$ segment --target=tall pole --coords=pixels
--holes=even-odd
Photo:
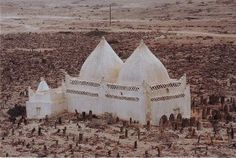
[[[109,23],[111,27],[111,3],[109,6]]]

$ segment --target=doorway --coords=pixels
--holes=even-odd
[[[36,115],[39,116],[40,116],[41,111],[41,107],[36,107]]]

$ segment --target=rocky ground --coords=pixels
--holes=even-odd
[[[105,1],[97,0],[73,0],[63,1],[53,0],[47,1],[21,0],[1,1],[0,70],[1,105],[0,112],[0,156],[110,156],[203,156],[232,157],[236,156],[235,139],[231,140],[230,131],[235,131],[235,102],[228,100],[236,96],[236,13],[235,9],[236,3],[232,0],[181,0],[177,1],[167,0],[128,0]],[[187,125],[182,125],[183,120],[178,120],[178,128],[170,120],[166,125],[146,127],[139,124],[129,123],[125,124],[123,120],[118,121],[108,114],[91,118],[83,118],[81,114],[73,115],[66,113],[56,117],[42,120],[25,120],[17,117],[14,124],[9,119],[8,110],[16,105],[24,106],[27,99],[24,92],[30,86],[36,89],[41,77],[45,77],[50,87],[56,88],[64,77],[59,69],[63,69],[72,75],[78,75],[81,67],[86,58],[97,45],[103,35],[118,55],[125,60],[134,50],[142,39],[156,56],[160,59],[167,68],[171,78],[180,78],[185,72],[191,88],[192,101],[193,101],[192,116],[200,122],[201,126],[195,122]],[[206,98],[213,95],[217,96],[217,101],[206,102]],[[112,8],[112,16],[111,27],[109,24],[109,3]],[[218,119],[217,130],[209,117]],[[225,97],[225,103],[218,102],[220,95]],[[221,115],[216,117],[209,110],[214,110]],[[57,120],[62,117],[62,124]],[[126,128],[128,132],[127,138],[125,134]],[[137,148],[135,148],[135,141],[137,141]],[[225,109],[227,103],[229,109]]]
[[[16,103],[23,104],[26,98],[19,95],[30,86],[34,88],[39,84],[40,77],[45,77],[50,86],[54,88],[60,85],[61,81],[64,77],[59,69],[65,69],[68,73],[77,75],[83,63],[87,57],[96,46],[101,38],[101,36],[105,36],[107,40],[122,59],[126,59],[138,45],[141,38],[157,57],[161,60],[168,70],[171,78],[180,78],[185,72],[191,86],[192,98],[199,100],[200,96],[207,96],[212,94],[223,95],[228,91],[232,90],[232,86],[235,82],[236,66],[236,47],[234,38],[228,38],[205,36],[200,35],[196,37],[183,36],[179,36],[173,33],[150,32],[142,33],[138,32],[134,33],[130,32],[115,33],[100,31],[93,31],[89,32],[69,32],[47,33],[25,33],[1,35],[1,68],[2,80],[1,84],[2,92],[2,99],[5,100],[7,105],[12,106]]]
[[[64,69],[71,74],[78,74],[82,64],[88,55],[95,47],[102,36],[105,36],[116,52],[122,59],[126,59],[132,52],[139,43],[140,39],[143,39],[153,52],[164,64],[173,78],[179,78],[185,73],[187,74],[193,96],[193,98],[203,95],[216,94],[224,94],[230,91],[231,97],[235,87],[236,39],[236,13],[235,9],[236,5],[235,1],[231,0],[181,0],[177,1],[171,0],[152,0],[148,1],[144,0],[118,0],[114,1],[108,0],[72,0],[64,1],[52,0],[48,1],[20,0],[14,0],[10,1],[1,1],[1,19],[0,23],[1,27],[1,64],[0,70],[1,74],[1,101],[9,107],[17,103],[24,104],[25,98],[18,95],[29,86],[36,87],[40,77],[45,77],[51,87],[56,87],[60,82],[63,77],[60,73],[59,69]],[[111,4],[112,17],[111,26],[109,24],[109,4]]]
[[[236,142],[231,137],[231,131],[236,124],[223,122],[217,123],[217,133],[213,132],[212,124],[206,120],[202,120],[200,124],[195,121],[190,121],[190,123],[181,123],[183,119],[178,119],[170,121],[160,126],[143,126],[132,121],[130,122],[124,121],[107,114],[100,116],[92,115],[84,117],[80,114],[69,114],[65,113],[56,117],[50,118],[46,118],[42,120],[23,120],[18,119],[15,124],[13,124],[7,120],[1,120],[1,131],[0,156],[41,156],[71,157],[94,156],[113,156],[111,157],[126,156],[156,157],[163,156],[197,156],[230,157],[234,157],[236,153]],[[173,122],[179,122],[179,126],[173,126]]]
[[[198,131],[196,125],[191,128],[188,126],[182,130],[180,126],[175,131],[171,125],[164,129],[159,126],[153,126],[148,130],[139,124],[124,126],[122,121],[112,123],[112,126],[107,120],[107,116],[101,116],[92,120],[82,121],[77,120],[69,114],[62,115],[63,124],[58,124],[55,129],[54,125],[59,116],[48,120],[49,121],[28,120],[25,126],[23,122],[18,126],[19,117],[14,125],[9,120],[6,111],[16,104],[25,106],[26,97],[21,94],[29,86],[36,88],[39,82],[40,77],[45,77],[51,87],[57,87],[64,77],[59,69],[64,69],[70,74],[74,75],[78,74],[83,62],[99,41],[103,35],[122,59],[126,59],[132,52],[139,43],[139,39],[143,38],[145,42],[153,52],[164,64],[167,68],[172,78],[179,78],[186,72],[191,87],[192,97],[194,103],[194,107],[202,109],[204,108],[202,99],[212,94],[222,96],[231,97],[235,96],[235,70],[236,48],[234,39],[228,38],[204,36],[192,37],[178,36],[172,33],[151,32],[145,33],[132,33],[128,32],[118,33],[114,33],[98,31],[86,32],[32,33],[25,33],[1,35],[2,46],[1,61],[2,80],[1,84],[2,88],[2,97],[4,106],[1,110],[1,120],[0,124],[2,140],[0,146],[0,156],[74,156],[144,156],[204,156],[233,157],[235,154],[234,140],[230,140],[226,129],[230,127],[230,123],[220,122],[220,131],[214,136],[212,125],[208,120],[201,120],[200,116],[202,127]],[[231,107],[230,114],[233,118],[231,123],[235,131],[235,114],[232,102]],[[128,130],[128,138],[124,137],[126,127]],[[42,134],[38,135],[39,128],[42,128]],[[140,138],[138,138],[137,129],[140,129]],[[83,140],[79,139],[81,132],[83,135]],[[199,136],[203,139],[197,144]],[[134,148],[135,141],[137,141],[137,148]],[[66,131],[63,135],[63,130],[66,126]],[[192,133],[194,127],[196,132]],[[124,128],[122,133],[120,128]],[[34,132],[31,131],[35,128]]]

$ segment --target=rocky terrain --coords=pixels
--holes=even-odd
[[[212,94],[223,95],[228,91],[232,89],[235,82],[236,66],[236,47],[234,38],[228,38],[205,36],[190,37],[180,36],[173,33],[149,32],[144,33],[134,32],[111,33],[97,30],[98,31],[91,31],[86,33],[82,32],[35,33],[25,33],[1,35],[1,69],[2,79],[1,83],[2,93],[2,99],[5,100],[7,105],[12,106],[17,103],[24,104],[25,98],[21,94],[30,86],[34,88],[39,84],[40,77],[45,77],[50,86],[54,88],[61,84],[61,81],[64,77],[59,69],[63,69],[72,75],[78,75],[81,67],[86,58],[96,46],[101,38],[101,36],[105,36],[108,41],[117,53],[122,59],[126,59],[138,45],[141,38],[153,52],[163,63],[167,68],[171,78],[180,78],[185,72],[191,86],[191,90],[193,99],[198,98],[203,95],[207,96]]]
[[[115,33],[110,33],[96,30],[87,33],[81,32],[36,33],[25,33],[1,35],[2,46],[1,61],[1,70],[2,74],[1,83],[2,91],[1,95],[2,99],[1,118],[1,132],[2,140],[0,146],[0,156],[92,156],[186,156],[206,156],[233,157],[235,154],[235,143],[227,131],[231,126],[233,131],[235,131],[236,108],[235,101],[228,100],[235,96],[235,71],[236,47],[233,39],[206,36],[190,37],[184,37],[171,33],[152,32],[144,33],[133,33],[129,32]],[[140,124],[133,123],[127,125],[108,114],[103,116],[96,116],[95,118],[87,120],[81,119],[81,113],[77,114],[80,118],[66,114],[61,115],[63,121],[57,125],[59,116],[39,121],[37,120],[28,120],[24,121],[19,116],[13,123],[6,113],[9,108],[18,105],[24,106],[27,99],[27,95],[23,95],[29,85],[34,88],[38,85],[40,77],[45,77],[52,89],[59,85],[64,77],[60,70],[63,69],[72,75],[77,75],[83,62],[99,41],[104,35],[108,41],[117,53],[122,59],[126,59],[132,52],[139,43],[141,37],[154,53],[164,64],[167,68],[172,78],[179,78],[186,72],[191,88],[193,107],[193,118],[200,121],[201,126],[195,122],[191,125],[182,126],[182,119],[179,123],[179,128],[169,122],[164,126],[152,126],[148,129]],[[202,112],[205,108],[221,112],[221,117],[220,122],[217,126],[218,131],[214,133],[214,125],[207,119],[213,114],[210,111],[203,119]],[[210,95],[222,96],[226,97],[227,103],[205,101]],[[226,104],[230,107],[226,113],[222,109]],[[128,137],[124,136],[126,128],[128,131]],[[139,139],[137,131],[140,131]],[[83,134],[83,140],[80,138]],[[38,133],[39,129],[42,134]]]
[[[99,156],[112,157],[134,156],[149,157],[172,156],[197,156],[234,157],[236,153],[236,143],[234,139],[235,123],[231,123],[223,121],[228,119],[221,118],[219,123],[217,116],[209,121],[205,119],[198,121],[194,118],[189,119],[184,119],[180,116],[167,118],[158,126],[151,126],[147,125],[143,126],[134,122],[131,117],[130,121],[125,121],[111,115],[107,114],[100,116],[93,115],[92,112],[84,115],[78,112],[73,114],[63,114],[56,117],[39,120],[28,120],[22,117],[9,123],[7,119],[1,121],[1,131],[0,156],[9,156],[13,157],[18,156],[37,156],[42,157],[46,156],[67,157]]]
[[[236,155],[236,145],[234,133],[236,129],[236,107],[235,103],[236,93],[236,13],[235,9],[236,3],[232,0],[157,0],[127,0],[72,0],[64,1],[52,0],[48,1],[38,0],[5,0],[1,1],[0,70],[0,156],[67,156],[71,157],[86,156],[153,156],[199,156],[232,157]],[[64,76],[60,69],[66,70],[70,75],[78,75],[83,62],[99,42],[103,35],[115,51],[123,60],[127,59],[142,39],[150,49],[161,61],[167,69],[171,78],[179,78],[186,72],[188,82],[191,86],[192,106],[192,119],[185,119],[180,117],[173,118],[169,116],[164,116],[159,126],[149,125],[141,125],[131,120],[121,120],[110,114],[99,116],[88,114],[83,116],[81,111],[73,114],[64,113],[59,116],[37,120],[28,120],[24,115],[24,108],[27,98],[27,90],[28,86],[36,89],[41,77],[45,78],[51,88],[55,88],[60,85]],[[110,26],[109,19],[109,4],[111,4],[112,20]]]

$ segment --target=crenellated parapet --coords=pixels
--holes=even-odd
[[[163,84],[156,84],[151,86],[147,83],[140,85],[131,86],[121,85],[113,83],[108,83],[105,81],[103,81],[99,83],[95,82],[91,82],[80,80],[80,78],[78,77],[73,77],[67,74],[66,79],[66,93],[70,94],[79,95],[85,95],[95,97],[100,97],[104,92],[104,96],[111,99],[127,100],[134,101],[138,101],[141,94],[142,96],[144,92],[144,90],[149,92],[144,94],[148,95],[150,97],[150,101],[160,101],[178,98],[183,97],[185,96],[184,92],[186,88],[186,75],[185,75],[178,80],[174,80],[171,82]]]

